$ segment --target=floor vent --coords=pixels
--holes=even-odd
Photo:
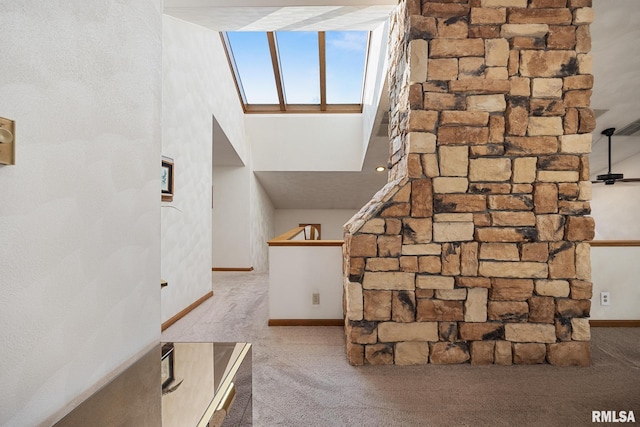
[[[639,132],[640,130],[640,119],[638,119],[628,125],[617,132],[616,131],[615,135],[624,136],[630,136],[635,134]]]

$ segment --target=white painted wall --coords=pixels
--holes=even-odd
[[[274,233],[275,210],[272,202],[256,176],[252,173],[250,178],[251,188],[251,199],[250,248],[252,267],[259,272],[267,271],[269,267],[268,260],[268,247],[267,242],[276,235]]]
[[[233,267],[247,267],[250,263],[247,250],[236,252],[226,244],[235,240],[230,237],[218,246],[214,241],[216,236],[212,232],[216,210],[212,210],[212,197],[225,196],[224,203],[214,199],[214,204],[221,207],[248,200],[248,175],[236,183],[243,188],[242,196],[232,191],[221,194],[215,190],[216,180],[212,171],[213,116],[217,120],[235,150],[243,161],[247,155],[246,139],[244,133],[244,117],[219,35],[214,31],[164,15],[163,85],[163,154],[175,160],[175,200],[169,204],[177,208],[162,207],[162,276],[170,285],[162,290],[162,320],[166,321],[211,290],[211,260],[216,256],[215,249],[220,246],[225,254],[245,254],[247,260]],[[246,229],[249,222],[248,212],[246,217],[235,216],[229,226],[241,220],[242,229]]]
[[[342,246],[306,247],[294,246],[290,247],[280,246],[271,246],[269,250],[269,319],[343,319],[342,300]],[[312,295],[315,291],[320,293],[320,305],[312,305]]]
[[[601,320],[640,320],[640,268],[640,247],[591,247],[593,294],[591,312],[591,318]],[[610,293],[610,306],[600,306],[600,295],[602,291]]]
[[[0,397],[0,426],[32,426],[52,417],[59,418],[74,399],[93,388],[119,366],[157,343],[160,335],[160,193],[159,189],[161,88],[161,0],[126,2],[110,0],[72,0],[60,3],[28,0],[2,3],[0,18],[2,38],[0,69],[0,115],[16,121],[17,165],[0,167],[0,290],[0,334],[2,361]]]
[[[251,141],[253,161],[253,169],[257,171],[360,171],[364,155],[362,114],[277,114],[255,114],[245,116],[247,138]]]
[[[387,76],[387,50],[389,26],[388,20],[373,31],[371,32],[369,50],[366,69],[367,73],[363,94],[363,143],[365,152],[370,140],[381,99]]]
[[[343,209],[275,209],[275,235],[277,236],[295,227],[302,223],[314,223],[321,224],[321,236],[323,240],[342,240],[344,232],[343,226],[358,210]]]
[[[249,167],[238,167],[216,166],[213,170],[213,227],[212,231],[213,239],[213,267],[220,268],[247,268],[252,267],[250,244],[251,234],[251,220],[250,199],[251,193],[250,182],[252,174]]]
[[[593,294],[591,313],[592,319],[617,320],[640,320],[640,288],[638,278],[640,274],[640,247],[591,247]],[[596,240],[640,240],[640,223],[637,218],[640,207],[640,183],[617,183],[613,185],[593,184],[592,189],[592,215],[596,223]],[[616,164],[613,170],[617,173],[624,173],[625,177],[640,177],[640,153]],[[600,293],[604,291],[610,292],[611,301],[609,306],[600,306]],[[600,171],[595,174],[607,172]]]
[[[613,185],[592,184],[592,214],[596,223],[596,239],[605,240],[640,240],[640,222],[637,217],[640,210],[640,183],[617,183]],[[640,153],[616,164],[613,168],[614,173],[623,173],[626,177],[640,178]],[[601,171],[597,173],[604,173],[607,171]]]

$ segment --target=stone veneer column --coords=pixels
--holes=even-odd
[[[594,19],[590,0],[402,0],[392,18],[390,44],[390,182],[345,226],[344,306],[347,356],[350,364],[423,364],[427,363],[520,364],[590,365],[590,332],[588,320],[592,290],[588,239],[593,239],[594,223],[589,214],[590,189],[588,159],[595,120],[589,105],[592,85],[589,24]]]

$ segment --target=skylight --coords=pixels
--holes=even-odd
[[[362,97],[369,33],[365,31],[297,32],[229,32],[222,34],[245,112],[350,112],[362,112]]]

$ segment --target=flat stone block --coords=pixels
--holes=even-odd
[[[366,289],[391,290],[415,290],[415,273],[399,272],[365,272],[363,282],[363,288]]]
[[[364,320],[369,321],[380,321],[391,320],[391,291],[381,290],[363,290],[364,306]]]
[[[441,146],[439,149],[439,158],[440,174],[443,176],[466,177],[468,173],[468,146]]]
[[[504,7],[517,8],[527,8],[527,0],[481,0],[481,6],[487,8],[500,8]]]
[[[471,7],[470,23],[473,25],[501,24],[506,23],[506,8],[485,8]]]
[[[470,359],[469,349],[467,344],[464,342],[437,342],[432,345],[430,360],[432,364],[453,364],[464,363]]]
[[[436,143],[436,135],[432,133],[422,132],[410,132],[407,136],[407,140],[409,153],[423,154],[424,153],[435,153]]]
[[[485,126],[488,124],[489,116],[488,112],[480,112],[476,111],[472,112],[466,111],[442,111],[440,118],[440,125],[455,125],[478,126]]]
[[[479,158],[469,160],[469,181],[475,181],[485,182],[508,181],[511,177],[511,160],[507,158]]]
[[[402,237],[402,244],[419,244],[430,243],[432,240],[432,218],[403,218]]]
[[[560,137],[560,150],[562,153],[583,154],[587,154],[591,152],[592,138],[592,134],[588,133],[589,134],[584,134],[564,135]]]
[[[398,342],[395,346],[395,365],[422,365],[428,363],[429,353],[429,347],[427,342]]]
[[[496,94],[492,95],[473,95],[467,97],[467,111],[475,111],[498,112],[505,111],[506,107],[506,103],[504,95],[500,94]]]
[[[536,222],[536,218],[533,212],[491,212],[492,224],[495,226],[535,226]]]
[[[510,279],[494,278],[492,281],[492,285],[490,295],[490,300],[515,301],[525,301],[531,297],[534,287],[534,282],[530,279]]]
[[[476,240],[480,242],[498,243],[521,242],[526,242],[535,240],[537,236],[536,228],[530,227],[483,227],[476,229],[475,234]]]
[[[488,290],[484,288],[469,288],[468,290],[467,299],[465,303],[465,314],[464,318],[465,322],[486,322],[487,318],[487,308]]]
[[[416,287],[423,289],[454,289],[455,281],[453,277],[440,276],[434,275],[418,275],[416,279]]]
[[[488,304],[488,319],[493,321],[512,322],[523,322],[528,320],[529,308],[527,302],[519,301],[490,301]]]
[[[381,218],[375,218],[369,220],[361,227],[359,231],[360,233],[379,234],[384,234],[385,228],[385,220]]]
[[[433,224],[434,242],[450,242],[469,241],[473,240],[474,232],[474,226],[473,222],[437,222]]]
[[[503,24],[501,28],[500,36],[504,38],[525,37],[532,37],[537,38],[544,37],[549,31],[549,25],[545,24]]]
[[[513,159],[513,175],[512,179],[514,183],[532,183],[536,180],[536,176],[537,158],[533,157],[523,157],[519,158]]]
[[[393,364],[393,346],[389,344],[383,343],[378,344],[365,345],[365,363],[372,365],[389,365]]]
[[[461,301],[448,300],[426,299],[419,298],[417,301],[416,318],[419,321],[461,321],[463,318],[463,302]]]
[[[377,252],[376,239],[376,235],[361,234],[359,235],[355,235],[351,237],[350,248],[350,255],[353,257],[358,257],[363,256],[365,257],[376,256]]]
[[[590,341],[591,338],[590,333],[590,327],[589,320],[584,318],[571,318],[572,334],[572,339],[575,341]]]
[[[421,83],[427,80],[429,44],[426,40],[418,39],[409,41],[409,56],[410,84],[417,83]]]
[[[555,50],[551,51],[531,50],[523,50],[521,53],[520,72],[522,77],[563,77],[576,74],[577,68],[576,55],[575,51],[569,50]]]
[[[549,324],[509,323],[505,325],[505,339],[512,342],[539,343],[556,343],[556,332],[554,326]]]
[[[435,193],[465,193],[468,188],[468,179],[461,177],[437,177],[433,179],[433,187]]]
[[[507,366],[513,364],[512,347],[512,343],[507,341],[497,341],[495,344],[495,364],[500,365]]]
[[[347,313],[347,318],[350,320],[363,320],[363,312],[364,308],[363,303],[363,295],[362,284],[355,282],[347,282],[347,292],[345,293]]]
[[[591,365],[590,342],[586,341],[581,342],[565,342],[548,345],[547,355],[547,359],[550,364],[558,366],[576,366],[587,367]]]
[[[561,298],[568,297],[570,289],[568,280],[535,280],[535,290],[538,295],[544,296],[561,297]]]
[[[467,289],[439,289],[435,291],[435,298],[443,300],[465,300],[467,296]]]
[[[438,327],[437,322],[421,322],[407,323],[385,322],[378,323],[378,337],[381,342],[422,341],[438,341]]]
[[[458,73],[458,58],[442,58],[440,59],[430,59],[428,63],[428,80],[444,81],[457,79]]]
[[[484,260],[509,261],[520,261],[518,246],[514,243],[482,243],[480,247],[480,252],[479,259]]]
[[[503,324],[495,322],[483,323],[469,323],[463,322],[459,324],[460,339],[471,341],[493,340],[504,339],[504,328]]]
[[[554,297],[539,297],[535,296],[529,299],[529,322],[536,323],[547,323],[552,324],[554,323],[555,307]]]
[[[473,213],[444,213],[442,214],[435,214],[433,218],[434,222],[473,222]]]
[[[546,171],[542,170],[538,172],[538,181],[543,182],[575,182],[579,181],[579,172],[575,171]]]
[[[514,364],[523,364],[527,365],[534,364],[540,364],[545,362],[546,351],[546,347],[544,344],[534,343],[525,343],[521,344],[517,343],[513,345],[513,360]]]
[[[563,122],[561,117],[529,117],[527,132],[528,136],[558,136],[563,135],[564,131],[563,126]]]
[[[493,341],[476,341],[471,343],[470,347],[471,357],[471,365],[484,365],[493,364],[494,360],[495,342]]]
[[[454,58],[468,56],[484,56],[484,43],[482,39],[434,39],[431,43],[431,47],[430,54],[432,58],[436,58],[449,57]]]
[[[559,241],[563,239],[564,232],[565,216],[553,214],[551,215],[536,215],[536,229],[538,233],[538,240],[543,242],[546,241]]]
[[[368,258],[366,261],[366,271],[394,271],[399,269],[399,263],[398,258]]]

